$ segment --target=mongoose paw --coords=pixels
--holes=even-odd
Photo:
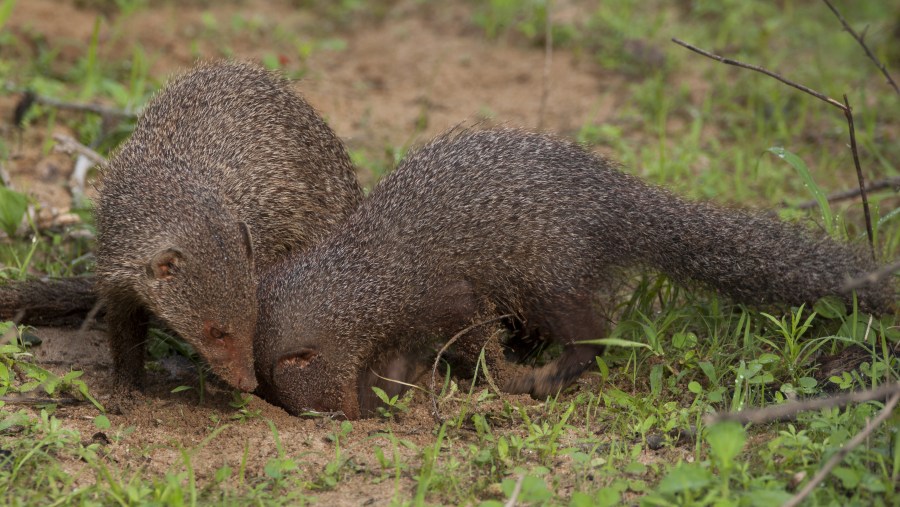
[[[139,391],[129,388],[123,388],[117,387],[106,402],[105,407],[107,412],[116,415],[126,415],[136,406],[141,394]]]
[[[105,406],[108,412],[118,415],[123,415],[130,411],[136,404],[142,395],[143,379],[143,375],[123,375],[117,374],[115,384],[112,392]]]

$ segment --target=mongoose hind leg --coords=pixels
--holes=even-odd
[[[564,351],[558,358],[542,367],[518,370],[516,375],[507,377],[503,383],[503,389],[507,392],[515,394],[529,394],[539,400],[554,395],[577,379],[593,362],[595,357],[602,352],[603,346],[578,342],[597,339],[603,336],[607,328],[606,321],[592,304],[590,297],[580,298],[566,297],[544,307],[538,320],[541,333],[564,345]]]
[[[498,322],[493,325],[488,325],[471,331],[461,337],[453,348],[456,349],[449,359],[451,367],[465,375],[473,376],[477,373],[481,375],[501,389],[511,380],[527,375],[533,368],[515,363],[507,358],[503,338],[509,331],[502,323]],[[479,360],[483,352],[485,362],[479,366]]]

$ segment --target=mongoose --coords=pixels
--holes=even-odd
[[[407,157],[329,238],[261,275],[256,349],[257,375],[263,396],[295,414],[305,410],[342,411],[349,419],[365,415],[374,408],[371,387],[379,376],[408,381],[424,355],[470,324],[509,313],[524,329],[565,345],[561,356],[545,367],[521,369],[501,381],[505,391],[544,397],[570,384],[591,362],[601,347],[576,343],[603,337],[604,323],[591,300],[618,268],[640,264],[663,271],[676,280],[695,280],[737,301],[754,304],[812,302],[825,295],[839,294],[844,279],[868,272],[876,265],[855,249],[804,229],[753,213],[684,200],[618,170],[613,162],[589,153],[577,145],[545,135],[514,130],[459,131],[439,138]],[[892,289],[887,283],[858,292],[862,307],[881,313],[893,304]]]
[[[97,232],[96,288],[104,303],[117,384],[127,389],[142,385],[145,342],[149,317],[154,315],[183,338],[210,364],[212,370],[232,387],[249,392],[256,388],[252,351],[257,309],[257,273],[294,251],[301,251],[323,238],[357,206],[363,197],[353,167],[343,144],[310,105],[294,92],[285,79],[249,63],[204,63],[168,84],[145,108],[131,137],[117,150],[103,169],[95,210]]]

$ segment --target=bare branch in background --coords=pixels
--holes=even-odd
[[[841,23],[844,28],[860,45],[868,56],[882,73],[898,95],[900,95],[900,88],[890,75],[885,67],[870,50],[864,41],[865,31],[861,35],[854,31],[835,7],[831,4],[829,0],[823,0],[824,2],[835,15]]]
[[[810,88],[792,81],[778,74],[760,66],[745,63],[711,53],[674,37],[672,41],[692,51],[722,63],[747,69],[762,73],[776,79],[781,82],[815,97],[839,109],[843,112],[848,123],[851,150],[855,164],[866,224],[866,229],[872,257],[875,258],[874,237],[864,178],[860,165],[851,108],[845,94],[843,104],[821,93]]]

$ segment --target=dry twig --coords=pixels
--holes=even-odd
[[[56,405],[77,405],[87,403],[87,401],[72,397],[53,398],[45,397],[15,396],[0,396],[0,401],[9,404],[30,405],[28,406],[55,404]]]
[[[785,84],[795,88],[813,96],[842,110],[845,110],[845,105],[823,94],[805,86],[791,81],[776,73],[762,67],[723,57],[704,50],[683,41],[677,38],[672,38],[672,41],[692,51],[722,63],[747,69],[762,73],[778,80]]]
[[[69,154],[78,154],[75,164],[75,167],[69,180],[69,185],[71,189],[73,200],[75,206],[79,205],[85,194],[87,173],[89,169],[95,165],[101,165],[106,162],[105,158],[90,148],[82,144],[73,138],[69,136],[61,134],[54,134],[53,139],[58,142],[54,147],[57,151],[61,151]]]
[[[443,422],[442,418],[439,411],[435,386],[435,380],[438,364],[444,352],[461,337],[478,327],[514,316],[511,314],[506,314],[497,317],[477,322],[463,329],[449,339],[439,351],[435,359],[431,375],[430,389],[433,408],[433,415],[438,423]]]
[[[504,507],[515,507],[517,500],[522,488],[525,476],[525,474],[520,474],[513,490],[508,501],[504,505]]]
[[[873,259],[875,258],[874,239],[870,210],[869,209],[865,183],[860,165],[851,108],[845,94],[843,104],[815,90],[787,79],[776,73],[762,67],[723,57],[704,50],[673,37],[672,41],[692,51],[722,63],[755,71],[769,76],[789,86],[793,87],[817,98],[839,109],[843,112],[848,123],[851,150],[855,165],[860,189],[860,195],[862,199],[868,239]]]
[[[103,156],[69,136],[61,134],[54,134],[53,138],[57,143],[53,149],[69,154],[74,154],[76,153],[84,156],[94,163],[99,165],[103,164],[107,161]]]
[[[841,23],[843,27],[860,45],[868,57],[872,60],[875,65],[883,74],[886,78],[888,82],[893,88],[898,95],[900,95],[900,88],[892,78],[885,67],[870,50],[864,41],[865,29],[861,35],[854,31],[849,25],[837,9],[833,6],[829,0],[823,0],[824,2],[835,15]]]
[[[885,278],[894,274],[895,272],[900,271],[900,261],[896,261],[896,262],[883,266],[879,269],[864,276],[850,280],[842,286],[841,291],[845,293],[867,286],[876,284]]]
[[[39,95],[33,95],[33,102],[59,109],[80,112],[87,112],[97,114],[101,116],[130,119],[136,117],[136,113],[120,109],[95,104],[85,103],[76,103],[63,101]]]
[[[900,382],[890,383],[874,389],[854,392],[823,398],[791,402],[760,409],[747,410],[739,412],[726,412],[709,415],[703,421],[708,425],[723,421],[736,421],[742,423],[763,423],[790,419],[799,412],[823,409],[824,408],[841,407],[851,403],[883,399],[893,395],[900,394]]]
[[[866,192],[874,192],[891,188],[900,191],[900,177],[891,177],[868,183],[865,188]],[[828,202],[836,202],[851,199],[860,195],[860,188],[854,188],[831,193],[826,198]],[[818,207],[818,201],[814,200],[810,200],[801,203],[795,207],[798,209],[811,209]]]
[[[546,109],[550,88],[550,73],[552,61],[553,46],[552,29],[552,0],[547,0],[546,5],[545,34],[545,56],[542,80],[542,90],[540,104],[538,123],[538,130],[543,129]]]
[[[844,458],[850,452],[864,441],[872,431],[891,415],[894,408],[900,400],[900,392],[897,392],[888,400],[879,414],[874,418],[856,435],[833,455],[828,461],[804,487],[790,500],[784,503],[782,507],[793,507],[800,504],[812,491],[816,486],[824,480],[834,467],[838,465]]]
[[[861,167],[858,152],[855,134],[855,129],[852,115],[852,111],[846,93],[843,97],[846,107],[844,113],[848,123],[851,150],[858,179],[861,200],[862,202],[868,237],[873,260],[876,259],[874,244],[874,235],[864,178]]]

